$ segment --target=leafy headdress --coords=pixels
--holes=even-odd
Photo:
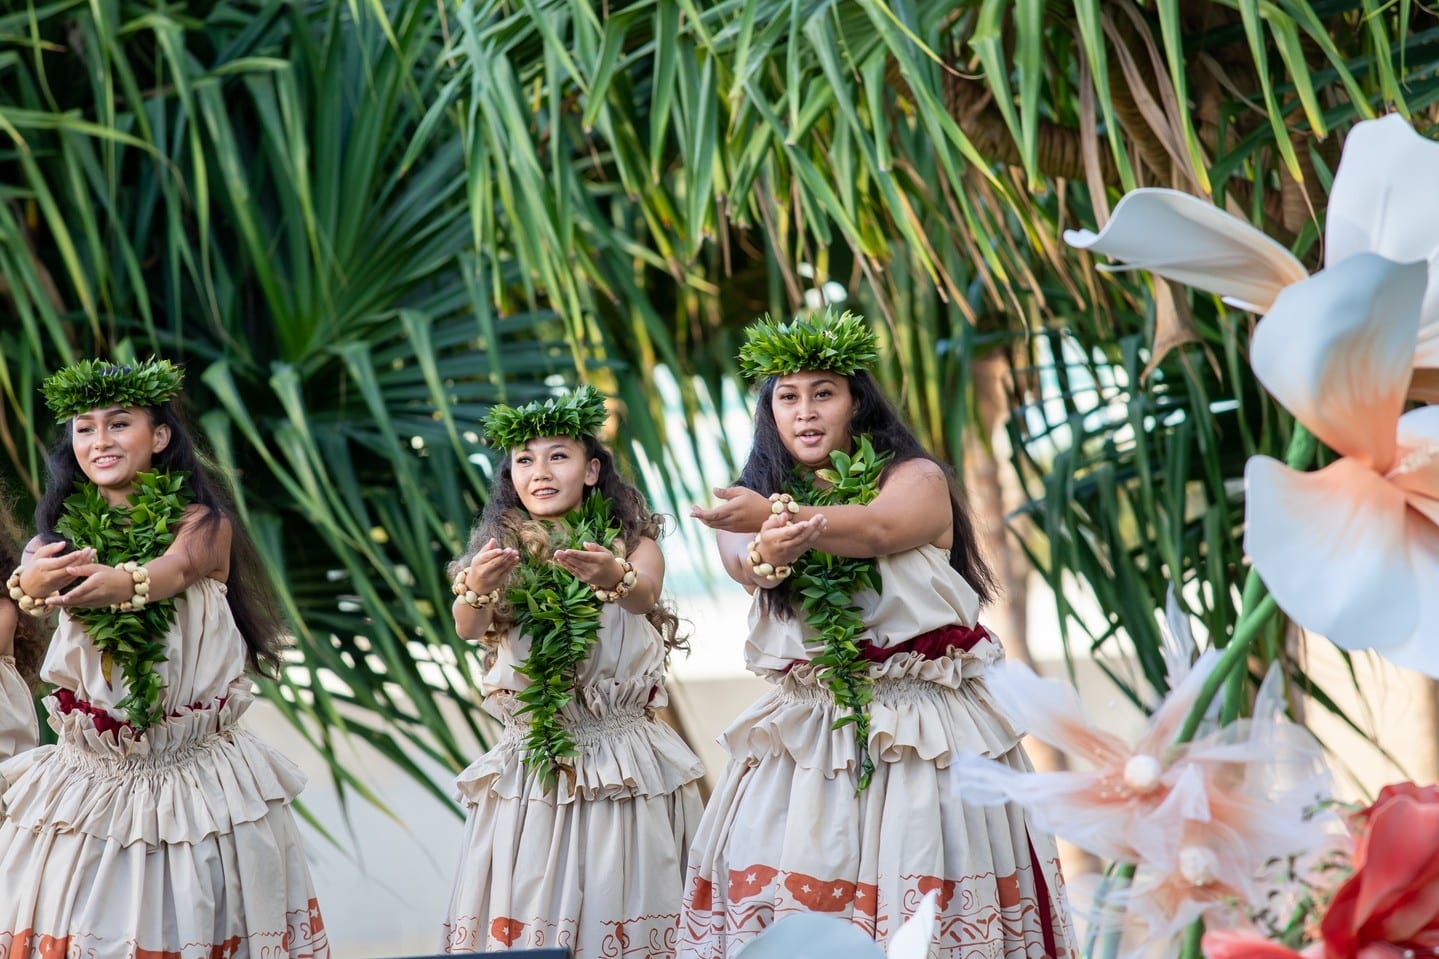
[[[500,450],[511,450],[537,437],[564,436],[576,439],[596,435],[608,416],[603,395],[592,386],[582,385],[566,396],[533,401],[517,408],[503,405],[493,407],[483,423],[484,431],[490,444]]]
[[[746,329],[746,340],[739,353],[741,372],[752,381],[804,371],[827,371],[846,376],[865,368],[878,357],[876,337],[861,315],[846,311],[837,317],[828,308],[824,314],[798,317],[787,323],[774,321],[767,314]]]
[[[55,373],[43,381],[41,388],[47,404],[59,419],[64,420],[94,409],[117,407],[141,408],[159,406],[174,397],[183,386],[184,372],[169,361],[152,357],[140,362],[124,364],[95,359],[79,361]]]

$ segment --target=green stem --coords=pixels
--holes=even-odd
[[[1207,678],[1176,739],[1176,744],[1192,740],[1219,689],[1225,686],[1225,696],[1220,715],[1220,724],[1228,724],[1239,718],[1244,675],[1241,665],[1246,662],[1251,646],[1279,608],[1255,569],[1250,568],[1242,591],[1240,619],[1212,672]],[[1285,457],[1286,465],[1296,470],[1307,470],[1316,457],[1319,447],[1318,438],[1296,420]],[[1203,922],[1197,920],[1187,929],[1180,959],[1200,959]]]

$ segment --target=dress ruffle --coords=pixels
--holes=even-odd
[[[913,757],[946,769],[957,754],[967,751],[995,757],[1008,753],[1019,741],[1023,733],[1012,726],[992,700],[981,676],[989,664],[1003,657],[1000,647],[986,640],[968,651],[955,650],[949,655],[929,660],[917,654],[901,654],[872,666],[869,673],[874,682],[868,749],[874,761],[892,763]],[[832,727],[842,714],[813,664],[801,663],[779,678],[775,685],[725,730],[719,740],[736,764],[754,764],[767,756],[788,755],[799,768],[822,771],[831,778],[859,764],[852,726]]]
[[[124,847],[135,843],[197,843],[209,836],[232,831],[236,825],[262,820],[276,803],[289,804],[303,789],[305,779],[296,765],[235,724],[254,698],[244,679],[231,686],[225,699],[215,706],[180,710],[180,714],[148,728],[140,737],[129,727],[101,733],[85,713],[58,711],[53,698],[45,700],[60,743],[23,752],[3,766],[3,778],[10,783],[3,796],[4,814],[16,824],[32,830],[55,829],[116,841]]]
[[[486,709],[505,723],[505,731],[496,745],[461,773],[456,781],[460,801],[472,806],[487,796],[505,799],[526,798],[564,805],[583,800],[665,797],[703,776],[703,765],[673,729],[654,717],[650,701],[662,678],[657,675],[589,684],[576,690],[575,699],[561,711],[561,719],[573,732],[579,753],[571,759],[573,776],[561,775],[552,791],[541,790],[532,782],[540,774],[523,763],[523,744],[528,728],[526,716],[514,714],[523,705],[509,692],[492,693],[486,700]]]

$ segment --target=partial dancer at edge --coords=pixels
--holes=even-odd
[[[224,481],[198,454],[173,402],[184,376],[166,360],[127,365],[84,360],[44,382],[45,400],[66,426],[48,461],[49,484],[36,510],[38,532],[9,581],[23,615],[60,615],[40,676],[59,688],[44,701],[59,743],[21,752],[0,766],[5,808],[0,827],[0,953],[14,959],[59,955],[163,956],[169,959],[328,957],[329,947],[290,804],[304,784],[295,765],[236,725],[254,698],[247,670],[274,669],[282,636],[264,572],[244,531],[233,518]]]

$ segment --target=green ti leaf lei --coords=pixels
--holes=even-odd
[[[144,564],[162,555],[175,539],[175,529],[189,501],[185,472],[137,472],[128,507],[112,507],[94,484],[84,481],[77,483],[75,492],[67,498],[55,530],[77,548],[88,547],[96,549],[96,563],[113,566],[130,561]],[[124,611],[112,608],[71,608],[71,616],[80,623],[93,645],[114,665],[119,665],[128,687],[128,695],[117,704],[138,731],[164,719],[162,703],[164,683],[153,667],[166,660],[164,639],[175,617],[174,598],[146,603],[141,609]]]
[[[837,706],[847,712],[834,722],[833,729],[853,724],[861,765],[856,792],[866,789],[875,767],[867,748],[870,729],[869,705],[873,693],[868,661],[861,656],[860,643],[865,627],[853,597],[864,588],[879,591],[881,583],[875,559],[840,557],[811,548],[793,563],[789,589],[797,596],[807,624],[824,643],[824,652],[812,661],[819,669],[819,675],[833,694]],[[784,490],[802,504],[817,506],[868,504],[878,493],[878,479],[892,455],[878,456],[866,436],[859,436],[853,456],[837,449],[829,454],[834,468],[817,470],[815,475],[831,485],[820,489],[801,470]]]
[[[531,650],[524,664],[516,668],[531,681],[516,697],[523,705],[515,714],[529,716],[529,726],[524,745],[524,763],[537,770],[546,789],[554,785],[561,770],[570,766],[563,761],[578,754],[571,730],[560,721],[559,714],[573,697],[577,671],[599,636],[601,603],[590,586],[546,556],[527,556],[515,570],[506,593],[514,614],[514,630],[531,638]],[[607,498],[592,492],[554,528],[551,553],[559,549],[583,549],[585,541],[611,545],[620,533]]]

